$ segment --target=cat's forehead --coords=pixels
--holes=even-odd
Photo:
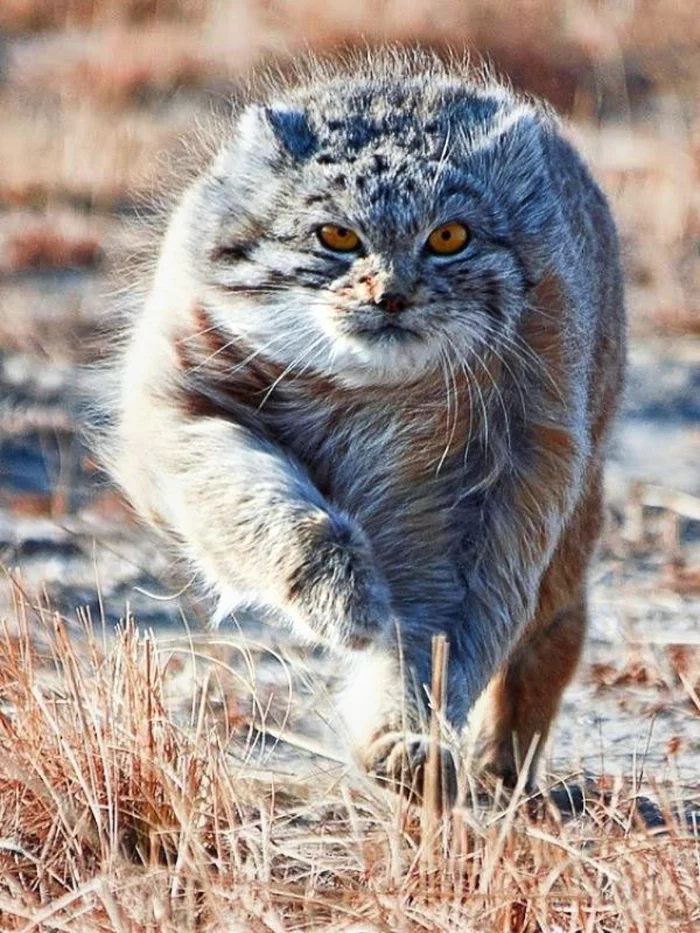
[[[319,87],[299,102],[307,114],[316,136],[316,158],[321,161],[345,154],[350,160],[370,156],[381,148],[389,158],[393,152],[399,160],[406,153],[429,158],[440,158],[454,126],[459,125],[463,133],[477,133],[493,122],[503,104],[498,95],[457,81],[433,84],[426,81],[379,81],[335,82]]]
[[[303,168],[306,206],[333,204],[343,206],[349,217],[362,220],[380,233],[385,228],[386,235],[413,234],[423,227],[436,199],[435,180],[439,178],[442,186],[460,174],[465,139],[487,134],[507,103],[499,94],[454,81],[440,84],[417,81],[335,82],[298,96],[292,105],[304,114],[314,141]]]

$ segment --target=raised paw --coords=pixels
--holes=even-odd
[[[322,514],[308,519],[297,530],[304,542],[298,562],[288,577],[287,612],[305,634],[311,634],[333,647],[361,651],[379,643],[391,629],[392,614],[389,588],[375,564],[370,545],[363,532],[345,517]]]
[[[381,734],[368,746],[363,755],[363,762],[368,773],[380,783],[407,797],[413,802],[422,802],[430,791],[425,782],[428,778],[431,743],[429,737],[422,733],[393,731]],[[435,778],[434,799],[439,809],[447,809],[456,803],[458,795],[458,771],[454,754],[447,746],[439,744],[437,759],[437,771]]]

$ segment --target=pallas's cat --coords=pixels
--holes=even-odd
[[[393,52],[358,55],[342,64],[314,63],[299,76],[241,107],[213,161],[185,192],[171,219],[149,295],[137,314],[123,358],[113,461],[116,475],[140,513],[170,536],[220,602],[220,615],[248,603],[287,620],[305,635],[347,654],[348,683],[339,701],[355,749],[367,767],[387,779],[420,775],[427,748],[424,733],[433,635],[444,634],[449,642],[445,721],[458,734],[476,700],[487,690],[488,731],[483,764],[511,783],[529,750],[530,774],[562,693],[576,666],[586,625],[586,573],[601,525],[601,477],[605,439],[620,394],[624,354],[624,311],[615,229],[605,198],[547,109],[462,66],[442,64],[429,53]],[[443,752],[443,778],[452,789],[454,761]]]

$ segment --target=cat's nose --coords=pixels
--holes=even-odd
[[[377,302],[377,306],[382,310],[391,315],[399,314],[407,308],[409,302],[405,296],[397,293],[387,293],[380,298]]]

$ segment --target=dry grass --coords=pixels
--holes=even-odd
[[[565,823],[552,806],[533,807],[517,796],[504,808],[476,804],[443,817],[400,801],[350,770],[319,768],[309,779],[268,771],[227,754],[227,744],[241,728],[235,715],[226,729],[207,701],[207,662],[199,657],[199,691],[193,680],[185,716],[181,697],[174,703],[173,686],[178,670],[171,654],[129,622],[107,643],[86,622],[69,637],[66,622],[44,609],[32,610],[18,594],[17,618],[3,627],[0,672],[0,920],[2,930],[118,931],[351,931],[508,931],[512,933],[692,931],[700,921],[699,844],[673,814],[676,803],[667,803],[668,827],[656,836],[639,827],[632,790],[616,786],[605,800],[591,798],[585,815]]]

